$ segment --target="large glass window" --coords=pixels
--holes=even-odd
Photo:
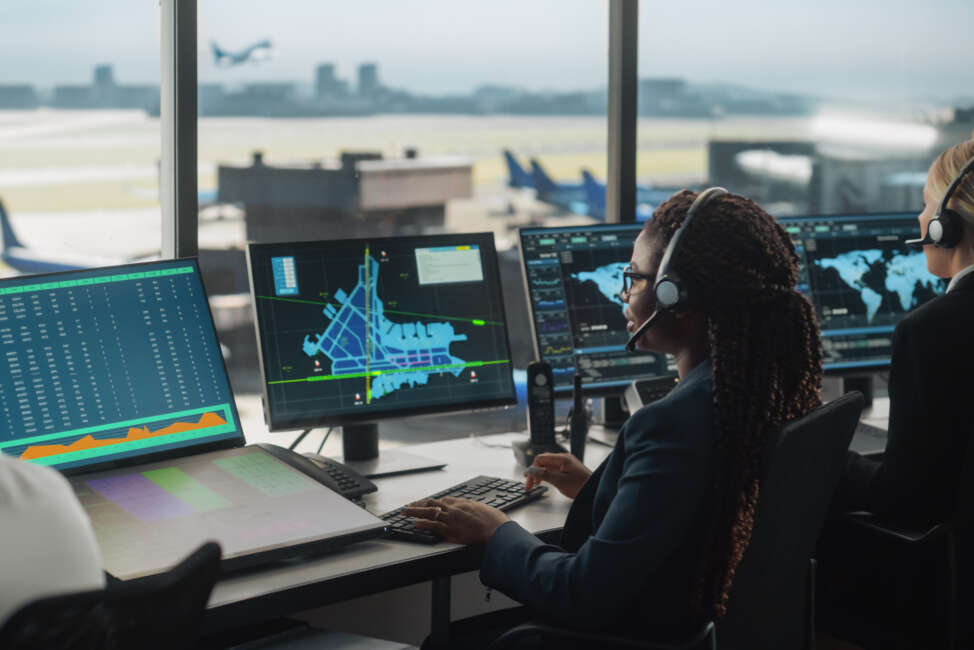
[[[523,368],[533,356],[527,309],[514,242],[517,226],[601,221],[601,205],[585,194],[582,169],[599,185],[606,180],[607,4],[588,0],[474,3],[445,1],[356,3],[283,0],[269,13],[258,3],[235,0],[207,0],[199,3],[199,165],[201,258],[224,342],[230,347],[232,380],[238,393],[257,394],[260,384],[243,257],[243,243],[454,232],[493,231],[499,248],[515,366]]]
[[[159,9],[155,4],[112,0],[95,4],[42,1],[12,4],[4,8],[4,34],[0,42],[0,197],[4,211],[3,248],[0,276],[78,266],[96,265],[159,254],[161,229],[158,177],[160,152],[159,105],[160,40]]]
[[[753,0],[730,2],[691,0],[678,6],[645,0],[640,4],[638,174],[642,186],[668,189],[690,185],[719,184],[754,198],[775,215],[918,210],[927,167],[939,150],[970,137],[974,124],[974,96],[970,89],[974,74],[974,46],[965,31],[974,18],[974,4],[960,0],[943,0],[927,3],[896,1],[766,3]]]

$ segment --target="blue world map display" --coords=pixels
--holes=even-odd
[[[364,263],[358,266],[358,284],[348,293],[339,289],[333,297],[341,306],[327,305],[322,311],[331,321],[323,333],[305,337],[302,349],[309,358],[323,352],[331,361],[332,373],[339,377],[367,377],[371,380],[367,402],[380,398],[405,386],[426,385],[433,372],[449,372],[457,377],[466,367],[464,360],[450,354],[449,347],[452,342],[468,340],[466,334],[457,334],[449,322],[427,322],[395,323],[385,316],[383,302],[376,291],[379,275],[379,263],[370,256],[368,273]]]
[[[572,277],[579,282],[591,282],[595,283],[599,291],[607,300],[620,306],[624,314],[626,306],[620,295],[623,278],[623,273],[628,263],[611,263],[597,268],[591,271],[572,273]]]
[[[822,269],[834,269],[845,284],[859,295],[866,308],[867,323],[872,323],[883,301],[883,293],[891,293],[897,296],[902,311],[907,312],[921,303],[916,291],[921,288],[936,292],[941,281],[927,271],[924,253],[894,253],[888,258],[882,249],[853,250],[830,258],[814,259],[811,263]],[[877,274],[870,273],[882,264],[882,281],[877,281]]]

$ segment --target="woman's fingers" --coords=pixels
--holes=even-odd
[[[420,519],[413,523],[417,529],[425,530],[441,535],[439,536],[447,537],[449,530],[449,526],[443,522]]]

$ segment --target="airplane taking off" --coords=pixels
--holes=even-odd
[[[247,62],[257,62],[270,58],[272,48],[272,44],[269,39],[265,39],[257,42],[238,52],[231,52],[220,48],[215,41],[211,41],[211,47],[215,64],[220,67],[230,67]]]
[[[23,245],[19,240],[12,227],[2,201],[0,201],[0,234],[2,234],[2,247],[0,247],[0,260],[7,266],[23,274],[43,273],[74,270],[102,266],[118,265],[127,261],[122,259],[72,255],[59,251],[40,251],[31,249]]]

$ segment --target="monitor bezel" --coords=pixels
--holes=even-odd
[[[210,306],[208,295],[201,271],[198,258],[194,257],[175,258],[126,263],[117,265],[56,271],[47,273],[22,275],[0,278],[0,287],[8,282],[29,278],[43,278],[69,275],[86,272],[109,271],[114,269],[135,268],[163,263],[190,263],[200,283],[207,308],[214,339],[217,344],[220,355],[220,364],[230,392],[230,408],[237,425],[237,436],[169,449],[84,465],[60,468],[55,465],[48,465],[65,476],[74,476],[112,469],[129,467],[136,465],[217,450],[245,446],[246,442],[241,421],[237,409],[232,386]]]
[[[918,218],[919,212],[909,211],[877,211],[860,213],[849,212],[826,214],[790,215],[776,218],[777,222],[784,228],[785,224],[792,223],[845,219],[850,221],[864,218],[877,221],[888,219],[911,218],[917,225],[918,232],[920,231]],[[839,362],[839,364],[830,364],[823,361],[823,372],[829,376],[843,376],[868,375],[890,369],[891,363],[891,355],[885,359],[872,362],[863,362],[857,365],[843,365],[850,362]],[[824,335],[819,336],[824,339]]]
[[[545,227],[527,226],[518,228],[518,235],[517,239],[522,281],[530,323],[533,349],[535,359],[542,359],[534,315],[527,272],[527,263],[524,253],[524,244],[523,239],[526,234],[540,234],[552,232],[570,232],[582,230],[602,230],[607,231],[636,229],[638,235],[645,227],[647,222],[641,223],[604,223],[558,226]],[[628,380],[625,384],[617,383],[613,385],[583,385],[583,395],[594,397],[620,396],[632,382]],[[573,390],[571,386],[556,386],[555,393],[557,397],[567,397]]]
[[[400,237],[371,237],[288,242],[248,242],[246,250],[247,271],[251,299],[259,368],[261,377],[261,399],[265,423],[271,432],[320,427],[375,423],[394,418],[449,413],[467,413],[513,406],[517,404],[517,394],[513,373],[513,360],[511,356],[510,335],[503,297],[503,288],[500,278],[500,264],[493,233],[484,231],[468,233],[441,233],[430,235],[412,235]],[[436,237],[482,237],[483,241],[475,242],[481,245],[487,244],[494,259],[493,279],[498,289],[499,307],[505,330],[504,342],[511,375],[511,390],[508,396],[479,401],[473,404],[459,404],[429,405],[352,413],[324,415],[319,417],[275,418],[269,396],[263,344],[261,334],[262,322],[257,306],[253,264],[254,249],[287,246],[292,250],[303,247],[308,248],[341,242],[351,245],[361,242],[400,242],[405,239],[428,239]]]

